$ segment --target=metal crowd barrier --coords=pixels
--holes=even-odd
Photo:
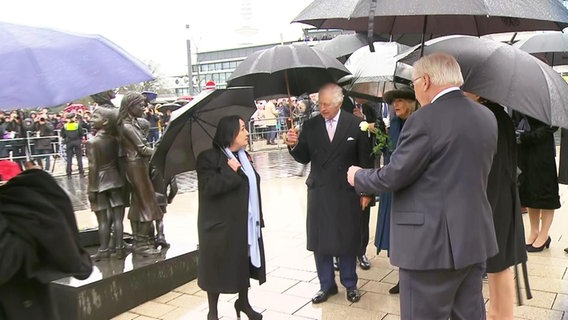
[[[287,132],[289,129],[289,117],[278,117],[274,118],[251,119],[248,124],[249,138],[249,145],[250,151],[254,151],[257,146],[261,144],[261,142],[267,141],[269,134],[276,133],[276,137],[275,141],[278,146],[282,143],[281,138],[283,133]],[[304,116],[300,117],[294,117],[294,125],[295,127],[302,124],[307,117]],[[276,126],[267,126],[266,123],[267,120],[275,120],[275,118],[277,123]]]

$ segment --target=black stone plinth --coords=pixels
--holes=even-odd
[[[96,226],[95,228],[91,228],[82,230],[79,231],[79,242],[82,247],[85,247],[98,246],[100,242],[99,240],[98,229]]]
[[[129,254],[125,260],[110,259],[97,262],[90,277],[85,280],[78,280],[74,278],[64,278],[51,283],[56,305],[60,315],[61,319],[109,319],[127,311],[145,302],[156,298],[196,278],[197,274],[198,253],[196,245],[180,245],[176,247],[172,243],[172,247],[153,257],[143,257],[136,255]]]

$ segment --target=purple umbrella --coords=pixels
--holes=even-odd
[[[109,40],[101,36],[75,33],[0,22],[0,109],[45,106],[49,107],[58,105],[96,93],[121,86],[150,80],[154,78],[150,70],[140,61]]]

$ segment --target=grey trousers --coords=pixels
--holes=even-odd
[[[480,263],[456,270],[426,270],[422,271],[403,269],[399,270],[401,320],[434,320],[461,319],[474,320],[486,318],[484,299],[482,295],[482,278],[485,268],[485,263]]]

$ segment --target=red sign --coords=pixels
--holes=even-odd
[[[213,90],[217,87],[216,86],[215,82],[210,80],[211,81],[206,82],[205,89],[208,90]]]

